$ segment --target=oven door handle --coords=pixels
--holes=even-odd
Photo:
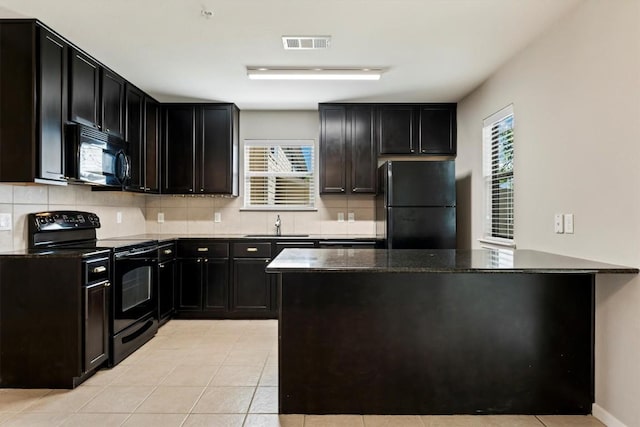
[[[157,258],[157,248],[153,248],[150,249],[126,251],[119,253],[115,254],[116,259],[129,258],[133,258],[137,259],[144,258],[149,258],[148,254],[153,254],[153,259]]]

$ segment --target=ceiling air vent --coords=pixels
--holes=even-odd
[[[283,46],[285,50],[300,50],[321,49],[325,49],[330,46],[331,36],[282,36]]]

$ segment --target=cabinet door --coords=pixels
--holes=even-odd
[[[226,311],[228,304],[228,293],[229,261],[226,257],[222,259],[208,259],[204,264],[204,284],[203,282],[205,296],[204,311]]]
[[[195,164],[194,160],[195,148],[195,108],[190,106],[170,106],[165,109],[165,123],[163,161],[163,186],[162,191],[171,194],[188,194],[194,192],[194,176]]]
[[[271,308],[271,278],[265,271],[266,264],[271,260],[262,258],[246,259],[235,258],[234,261],[233,296],[233,307],[234,311],[246,311],[250,312],[263,311],[269,311]]]
[[[112,72],[108,70],[103,69],[101,83],[102,127],[104,131],[112,135],[122,138],[124,137],[124,120],[125,84],[124,79]]]
[[[67,81],[68,47],[64,41],[43,28],[39,28],[40,49],[39,53],[40,65],[38,77],[40,84],[39,109],[40,115],[39,130],[40,144],[39,167],[38,176],[43,179],[64,180],[64,156],[63,145],[64,139],[63,126],[67,119]]]
[[[352,193],[376,193],[377,171],[377,160],[376,149],[374,139],[374,116],[373,107],[367,106],[354,106],[349,108],[349,132],[350,136],[349,141],[349,162],[351,170],[349,191]]]
[[[175,302],[177,311],[202,311],[202,259],[184,259],[179,261],[178,266],[179,271],[178,275],[179,279]]]
[[[149,98],[145,98],[145,130],[144,134],[145,142],[145,157],[144,165],[145,177],[144,182],[146,191],[155,192],[159,191],[159,151],[160,108],[159,104]]]
[[[100,68],[97,62],[85,55],[75,50],[72,50],[71,58],[70,85],[70,120],[94,127],[99,128],[99,86]]]
[[[85,288],[84,303],[84,361],[83,372],[87,372],[97,367],[107,360],[108,356],[109,314],[109,282],[105,281]]]
[[[131,178],[127,188],[134,190],[145,191],[144,180],[144,169],[143,124],[144,102],[144,94],[135,87],[127,85],[126,96],[126,140],[128,144],[129,152],[131,159]]]
[[[407,105],[386,105],[378,107],[378,130],[379,150],[380,154],[410,154],[415,153],[416,149],[415,112],[415,107]]]
[[[346,151],[346,108],[343,106],[320,106],[320,193],[345,193],[347,188]]]
[[[420,109],[420,125],[419,129],[420,135],[420,152],[423,154],[435,154],[450,155],[456,153],[456,112],[454,106],[422,106]]]
[[[198,185],[196,191],[202,193],[233,194],[233,187],[234,171],[237,176],[237,166],[234,161],[233,140],[233,111],[232,106],[202,106],[201,111],[201,126],[199,126],[199,138],[198,150],[196,154],[198,173]]]
[[[172,260],[159,264],[159,273],[158,277],[159,287],[159,318],[162,319],[172,314],[174,310],[175,280],[176,260]]]

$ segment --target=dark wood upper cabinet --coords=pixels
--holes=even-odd
[[[124,121],[125,111],[125,82],[123,78],[108,70],[102,68],[101,87],[101,109],[102,113],[101,120],[102,128],[105,132],[118,137],[123,138],[125,133],[125,125]]]
[[[351,168],[350,186],[349,187],[352,193],[375,193],[377,181],[377,157],[374,132],[374,108],[370,106],[354,106],[349,109],[347,117],[348,121],[349,141],[349,164]]]
[[[373,106],[353,104],[320,104],[320,193],[329,193],[347,194],[356,193],[376,193],[376,179],[377,161],[374,130],[375,110]]]
[[[199,165],[199,193],[213,193],[238,195],[238,180],[233,178],[238,175],[238,163],[236,158],[238,146],[238,109],[231,105],[207,105],[201,107],[201,125],[198,130],[202,132],[198,149]]]
[[[457,130],[456,111],[455,105],[426,105],[420,107],[419,116],[420,150],[421,154],[433,154],[450,155],[456,153]]]
[[[65,171],[64,158],[64,125],[67,115],[67,103],[68,45],[60,38],[43,28],[39,28],[39,53],[40,65],[38,71],[38,78],[40,91],[39,104],[40,119],[38,130],[40,141],[39,167],[36,175],[40,178],[50,180],[64,180]]]
[[[0,134],[0,181],[17,182],[33,182],[38,180],[57,181],[64,181],[64,154],[63,125],[67,118],[67,105],[68,95],[67,78],[69,46],[65,41],[35,21],[27,20],[14,21],[1,19],[0,24]]]
[[[145,159],[144,163],[145,179],[145,190],[151,192],[159,192],[160,182],[159,172],[160,160],[159,156],[160,152],[160,104],[148,96],[145,99]]]
[[[194,174],[195,170],[195,126],[196,116],[195,107],[188,105],[174,105],[164,107],[164,137],[162,162],[163,166],[163,178],[162,193],[175,194],[193,194],[195,186]]]
[[[417,143],[416,138],[417,134],[415,128],[416,107],[411,105],[387,105],[378,107],[378,132],[379,150],[380,154],[412,154],[416,152]]]
[[[456,104],[387,104],[377,106],[378,114],[377,134],[379,145],[379,154],[384,155],[400,155],[404,154],[427,155],[456,155]]]
[[[347,148],[346,114],[346,107],[339,105],[322,105],[319,107],[320,115],[320,140],[319,144],[320,150],[320,193],[346,193],[347,189],[347,160],[346,156]]]
[[[232,104],[172,104],[164,107],[163,163],[163,181],[162,192],[170,194],[215,194],[238,195],[238,127],[239,115],[237,107]]]
[[[144,93],[132,85],[127,84],[126,93],[126,135],[125,139],[127,143],[129,155],[131,160],[131,178],[129,183],[127,189],[138,191],[145,191],[145,173],[144,169],[145,165],[144,156],[145,152],[144,147],[143,131],[144,111]]]
[[[100,89],[100,65],[94,59],[75,49],[71,49],[70,72],[70,93],[69,116],[70,120],[100,129],[101,127],[99,111]]]

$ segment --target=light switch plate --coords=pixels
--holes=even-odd
[[[0,213],[0,231],[7,231],[12,230],[12,217],[11,213]]]
[[[160,212],[157,215],[157,222],[159,223],[163,223],[165,222],[164,213]]]
[[[338,214],[338,218],[337,221],[340,222],[344,222],[344,214],[343,212],[339,212]]]
[[[563,214],[555,214],[554,219],[554,231],[556,234],[560,234],[564,233],[564,218]]]
[[[354,212],[348,212],[348,217],[347,221],[350,222],[355,222],[355,216]]]
[[[122,224],[122,212],[118,211],[116,214],[116,223],[120,224],[121,222]]]
[[[220,223],[221,221],[221,213],[219,212],[214,212],[214,222],[216,223]]]
[[[564,214],[564,232],[568,234],[573,234],[574,232],[574,218],[573,214]]]

